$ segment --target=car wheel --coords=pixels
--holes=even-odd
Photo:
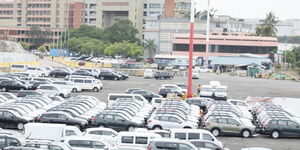
[[[72,92],[78,92],[78,91],[75,87],[74,89],[73,87]]]
[[[129,132],[133,132],[135,129],[135,127],[133,126],[129,126],[128,129]]]
[[[101,80],[104,80],[104,77],[100,77]]]
[[[58,95],[61,97],[64,98],[64,95],[62,93]]]
[[[172,75],[170,78],[171,79],[173,79]]]
[[[24,128],[24,124],[23,123],[19,123],[17,126],[17,127],[19,130],[23,130]]]
[[[7,90],[4,86],[2,89],[3,92],[6,92]]]
[[[211,130],[211,133],[216,137],[220,135],[220,130],[216,128],[215,128]]]
[[[154,125],[153,130],[162,130],[162,127],[160,126],[155,126]]]
[[[249,130],[244,130],[242,131],[242,135],[244,138],[248,138],[251,134]]]
[[[161,77],[162,81],[164,78],[165,77]]]
[[[98,92],[100,90],[96,87],[94,87],[93,90],[94,92]]]
[[[57,76],[54,74],[51,76],[54,78]]]
[[[43,77],[45,77],[45,74],[40,75]]]
[[[273,131],[271,134],[272,138],[276,139],[279,138],[280,134],[278,131]]]
[[[116,77],[114,77],[115,82],[117,80],[119,79]]]
[[[81,129],[81,126],[78,124],[73,125],[79,129]]]

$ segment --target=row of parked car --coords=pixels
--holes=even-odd
[[[273,138],[276,139],[280,137],[300,137],[300,118],[295,116],[290,112],[280,106],[277,105],[271,102],[259,102],[254,105],[252,112],[254,117],[254,119],[255,123],[258,129],[258,132],[262,134],[269,135]]]
[[[200,129],[172,129],[168,131],[166,130],[149,130],[138,128],[133,131],[127,132],[129,131],[116,132],[115,130],[108,128],[90,128],[83,132],[73,127],[59,124],[50,124],[30,123],[25,126],[24,134],[5,130],[0,130],[0,139],[4,142],[0,142],[0,148],[6,150],[59,150],[84,150],[82,149],[91,150],[95,149],[102,150],[144,150],[148,149],[155,150],[164,150],[168,149],[185,150],[227,150],[220,141],[213,136],[210,132]]]
[[[81,68],[77,69],[73,68],[54,68],[49,66],[45,66],[37,67],[24,65],[18,64],[14,64],[11,66],[11,70],[15,72],[22,72],[22,73],[30,75],[34,77],[45,77],[49,76],[54,77],[65,77],[69,75],[70,75],[91,76],[102,80],[124,80],[129,78],[129,76],[128,75],[118,71],[116,71],[112,69],[101,69],[85,68]]]

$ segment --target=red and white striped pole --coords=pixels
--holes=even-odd
[[[193,54],[194,44],[193,46],[194,42],[194,12],[195,14],[194,9],[194,0],[192,0],[191,3],[190,21],[190,35],[189,52],[189,60],[188,77],[188,85],[187,94],[187,98],[191,98],[192,96],[192,78],[193,62]]]

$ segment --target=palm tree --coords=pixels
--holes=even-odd
[[[152,57],[152,53],[153,55],[156,51],[156,49],[155,40],[153,39],[146,39],[144,43],[143,42],[143,47],[149,51],[150,57],[151,59]]]
[[[273,12],[269,12],[266,16],[266,18],[261,25],[259,25],[256,29],[257,35],[262,36],[275,37],[278,30],[277,30],[275,26],[279,21],[278,22],[277,18]]]

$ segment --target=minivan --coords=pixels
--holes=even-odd
[[[96,79],[91,79],[87,78],[85,79],[83,78],[73,79],[71,77],[70,82],[72,82],[77,86],[78,86],[83,90],[93,90],[94,92],[98,92],[98,91],[103,89],[103,85],[100,80]]]
[[[135,99],[139,101],[141,101],[145,103],[148,103],[148,99],[147,101],[142,95],[138,94],[134,94],[118,93],[113,93],[109,94],[107,99],[108,101],[108,106],[109,106],[116,102],[117,99],[123,99],[121,98],[130,99]]]
[[[155,71],[152,69],[146,69],[144,72],[144,78],[147,79],[145,78],[150,78],[150,79],[154,78]]]
[[[23,72],[27,70],[28,65],[18,64],[12,64],[11,66],[11,70],[15,72]]]
[[[148,144],[149,146],[150,140],[151,140],[155,138],[161,138],[161,136],[157,134],[149,132],[119,132],[118,136],[117,137],[117,145],[127,146],[140,147],[144,147],[146,148]]]
[[[200,129],[179,129],[173,128],[175,129],[170,129],[171,135],[170,133],[170,138],[173,139],[190,140],[198,139],[205,140],[213,141],[217,144],[222,146],[222,143],[212,135],[212,133],[206,130]]]

